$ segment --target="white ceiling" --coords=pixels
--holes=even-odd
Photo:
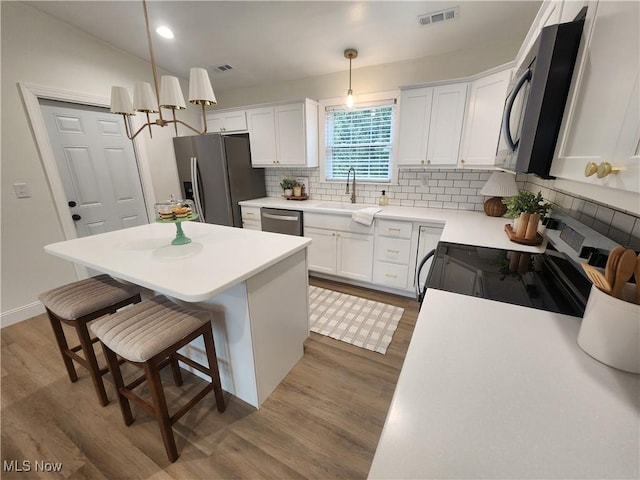
[[[148,1],[148,8],[155,58],[160,67],[187,79],[190,66],[203,66],[209,70],[215,91],[297,79],[348,70],[349,62],[343,55],[344,48],[356,48],[360,53],[353,63],[353,69],[452,52],[500,42],[510,42],[518,45],[524,38],[542,1],[453,1]],[[71,24],[116,47],[149,61],[142,2],[138,1],[26,1],[29,5]],[[459,18],[429,26],[420,26],[417,16],[459,5]],[[175,39],[167,40],[155,35],[155,27],[164,23],[174,31]],[[213,67],[224,64],[234,66],[233,70],[223,73],[215,72]]]

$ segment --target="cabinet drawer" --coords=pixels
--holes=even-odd
[[[373,282],[377,284],[384,285],[396,288],[407,288],[408,266],[406,265],[400,265],[377,261],[374,263],[374,269]]]
[[[408,265],[410,254],[410,248],[411,242],[407,239],[400,239],[384,237],[376,237],[376,260],[380,260],[388,262],[397,263]]]
[[[410,239],[412,232],[412,223],[408,222],[404,222],[388,220],[377,220],[377,234],[389,237],[401,238]]]
[[[258,221],[249,221],[243,220],[243,228],[245,229],[256,230],[261,231],[261,223]]]
[[[260,207],[249,207],[241,206],[241,216],[244,221],[253,221],[260,222]]]

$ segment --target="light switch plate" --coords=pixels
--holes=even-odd
[[[25,183],[14,183],[13,186],[17,198],[29,198],[31,197],[31,193],[29,188],[27,184]]]

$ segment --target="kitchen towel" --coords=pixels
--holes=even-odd
[[[356,211],[352,214],[352,221],[368,226],[370,226],[373,222],[375,214],[382,210],[381,208],[373,207],[364,208]]]

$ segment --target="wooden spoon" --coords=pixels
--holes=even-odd
[[[640,256],[639,254],[636,260],[635,269],[634,273],[636,284],[636,304],[640,305]]]
[[[609,283],[601,272],[592,266],[585,262],[582,262],[581,264],[585,272],[593,284],[599,289],[607,294],[611,294],[612,289]]]
[[[608,257],[605,269],[605,277],[609,284],[613,285],[615,278],[615,274],[620,256],[625,252],[625,247],[619,246],[611,250]]]
[[[634,272],[636,261],[636,255],[634,251],[628,248],[620,257],[616,268],[615,279],[612,287],[611,294],[616,297],[619,298],[624,287]]]

